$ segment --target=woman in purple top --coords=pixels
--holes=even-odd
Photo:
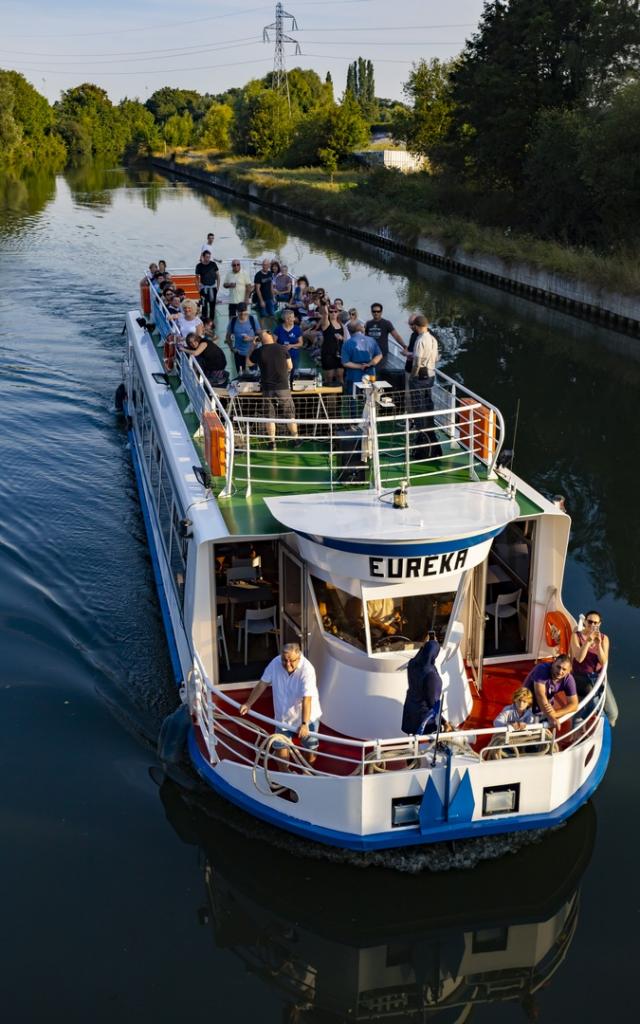
[[[569,652],[572,658],[572,673],[576,681],[577,691],[580,698],[586,696],[593,687],[603,666],[607,663],[609,656],[609,638],[601,632],[601,616],[596,610],[587,612],[585,618],[583,631],[577,630],[572,634]]]
[[[572,659],[567,655],[560,655],[552,663],[542,663],[534,667],[524,681],[524,686],[531,690],[533,697],[533,710],[543,714],[552,723],[558,723],[565,717],[572,714],[579,706],[575,681],[570,673]],[[566,700],[561,702],[556,699],[561,692]]]

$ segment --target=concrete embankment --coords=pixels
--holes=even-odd
[[[215,173],[176,161],[154,158],[150,161],[155,168],[205,187],[221,191],[288,215],[358,239],[377,247],[393,251],[451,272],[474,278],[490,286],[514,293],[537,303],[557,308],[574,316],[603,324],[610,328],[634,335],[640,335],[640,297],[629,296],[596,287],[563,275],[550,273],[522,262],[506,262],[496,257],[471,253],[460,248],[447,246],[438,239],[422,235],[415,243],[408,243],[385,227],[352,226],[293,207],[279,190],[237,181],[230,175]]]

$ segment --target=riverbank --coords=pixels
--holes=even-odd
[[[366,185],[367,177],[358,172],[337,172],[332,183],[321,169],[308,168],[295,170],[268,167],[247,159],[208,160],[204,154],[184,153],[171,160],[152,158],[154,167],[323,226],[459,274],[473,277],[487,284],[632,334],[640,334],[640,273],[636,261],[603,256],[489,228],[455,217],[438,217],[401,202]]]

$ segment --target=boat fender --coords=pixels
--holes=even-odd
[[[186,704],[181,704],[174,712],[165,718],[159,734],[157,751],[159,759],[164,763],[171,764],[179,764],[183,759],[191,722],[189,709]]]
[[[120,383],[116,390],[114,400],[116,412],[122,412],[124,407],[124,402],[126,395],[126,388],[124,383]]]

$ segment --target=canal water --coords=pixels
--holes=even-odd
[[[175,1021],[187,1014],[243,1022],[374,1020],[501,1021],[595,1021],[632,1012],[640,914],[638,874],[638,771],[633,762],[639,702],[640,546],[638,486],[640,343],[304,224],[151,176],[98,168],[0,183],[0,430],[2,461],[0,476],[0,757],[2,782],[0,864],[3,943],[0,998],[7,1021]],[[405,336],[408,311],[423,310],[436,322],[446,370],[501,407],[512,431],[517,400],[521,400],[514,468],[548,495],[564,494],[574,522],[564,597],[576,612],[597,606],[612,642],[611,677],[621,711],[608,774],[589,810],[535,847],[466,873],[412,874],[295,857],[287,840],[273,846],[255,826],[213,799],[206,815],[193,795],[160,780],[154,753],[159,725],[176,700],[125,436],[112,411],[120,372],[124,311],[137,305],[137,282],[149,261],[165,257],[173,268],[192,266],[209,229],[221,257],[278,253],[290,266],[364,314],[375,299]]]

